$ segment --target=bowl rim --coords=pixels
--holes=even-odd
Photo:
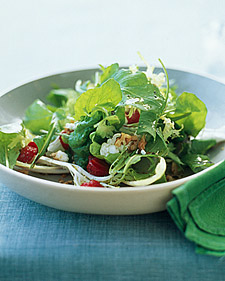
[[[100,69],[95,67],[89,66],[91,67],[86,67],[82,68],[82,67],[71,69],[66,70],[61,72],[60,71],[54,72],[49,72],[45,74],[39,75],[35,75],[28,78],[23,81],[17,83],[4,89],[0,90],[0,98],[1,98],[8,93],[21,87],[34,82],[54,76],[60,75],[64,75],[75,72],[84,71],[96,71]],[[178,67],[180,68],[172,67],[166,67],[166,70],[177,71],[195,75],[212,80],[218,83],[225,85],[225,80],[214,75],[207,73],[199,71],[193,71],[187,68]],[[130,66],[124,65],[119,67],[121,68],[127,68]],[[141,67],[145,68],[147,66],[139,64],[138,67]],[[164,70],[158,65],[154,68]]]
[[[55,189],[77,190],[87,192],[85,191],[100,192],[132,192],[154,190],[169,189],[169,190],[179,186],[185,183],[190,180],[195,178],[204,173],[217,166],[221,162],[217,162],[212,166],[202,171],[184,178],[169,182],[157,184],[153,184],[148,186],[133,187],[113,188],[86,187],[77,186],[65,184],[63,183],[59,183],[45,179],[37,178],[33,176],[24,174],[4,166],[4,165],[0,164],[0,170],[7,172],[13,176],[21,177],[21,179],[29,180],[30,182],[42,184]],[[85,67],[83,68],[79,68],[62,72],[49,73],[46,75],[41,75],[28,79],[27,81],[18,83],[16,86],[12,86],[0,91],[0,99],[6,95],[10,92],[28,84],[44,79],[59,75],[64,75],[75,72],[84,71],[96,71],[100,69],[94,67],[89,68]],[[212,80],[225,86],[225,82],[210,74],[195,72],[186,69],[169,67],[168,66],[167,70],[182,72],[195,75]],[[156,65],[156,69],[162,69],[162,67]],[[121,68],[126,68],[129,66],[121,66]],[[145,67],[147,66],[141,65],[139,67]]]

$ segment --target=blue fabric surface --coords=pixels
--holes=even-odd
[[[24,280],[49,280],[111,280],[167,280],[211,280],[223,281],[225,274],[225,259],[199,255],[194,252],[194,245],[183,237],[183,235],[177,228],[169,216],[167,212],[134,216],[105,216],[70,213],[49,208],[28,200],[0,185],[0,280]]]

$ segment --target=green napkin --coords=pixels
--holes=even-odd
[[[184,232],[185,237],[196,243],[196,253],[218,256],[225,256],[225,161],[224,161],[201,175],[179,187],[172,191],[173,197],[167,204],[167,209],[175,223],[182,232]]]

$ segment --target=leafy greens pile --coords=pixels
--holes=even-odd
[[[206,153],[217,142],[213,140],[200,140],[194,139],[205,125],[207,110],[205,104],[192,93],[185,92],[178,96],[173,88],[169,88],[169,82],[166,70],[162,64],[166,76],[167,84],[165,88],[155,82],[153,77],[158,78],[162,73],[153,75],[148,67],[147,72],[142,71],[137,68],[133,69],[120,69],[117,62],[106,68],[101,66],[101,71],[96,76],[95,81],[77,82],[76,89],[54,89],[48,94],[47,99],[50,104],[46,104],[39,100],[34,101],[27,109],[23,121],[7,125],[0,126],[0,163],[10,168],[15,166],[22,147],[26,146],[32,139],[38,146],[38,153],[32,163],[31,168],[38,164],[38,160],[46,153],[48,146],[60,135],[65,143],[70,147],[65,152],[76,171],[82,174],[78,183],[80,184],[92,178],[85,172],[88,162],[88,157],[91,155],[105,161],[110,166],[108,177],[96,177],[99,181],[104,182],[106,186],[118,186],[123,184],[134,185],[145,185],[173,180],[198,172],[212,165]],[[129,138],[135,136],[136,145],[135,149],[131,149],[132,141],[115,146],[116,141],[122,136]],[[126,116],[132,116],[137,109],[140,117],[137,123],[128,124]],[[74,129],[68,134],[61,134],[67,122],[74,124]],[[107,142],[116,149],[102,153],[103,145],[107,146]],[[144,146],[139,144],[144,142]],[[148,76],[149,71],[152,75]]]

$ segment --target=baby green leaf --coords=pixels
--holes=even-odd
[[[65,117],[62,110],[60,109],[57,110],[57,111],[53,113],[48,132],[46,135],[38,136],[34,140],[36,143],[38,147],[38,153],[33,161],[31,165],[31,169],[33,167],[40,157],[44,155],[45,154],[48,147],[56,130],[57,126],[59,126],[59,121],[65,118]]]
[[[177,118],[178,116],[182,116],[183,114],[183,117],[176,121],[177,124],[181,126],[183,125],[184,131],[188,134],[192,136],[196,137],[201,130],[205,125],[205,121],[207,113],[207,109],[204,103],[195,95],[191,93],[185,92],[184,92],[177,98],[176,105],[176,109],[174,114],[169,115],[169,116],[172,120]]]
[[[112,111],[121,100],[122,99],[122,95],[121,90],[119,85],[115,80],[111,79],[108,79],[101,87],[94,88],[87,91],[82,94],[81,95],[77,100],[75,104],[75,119],[78,120],[83,116],[85,116],[91,113],[95,108],[100,107],[100,106],[104,108],[108,111]]]
[[[213,163],[212,163],[207,155],[196,154],[192,154],[190,153],[181,158],[182,162],[183,162],[190,167],[193,172],[196,173],[201,171],[213,165]]]
[[[21,120],[18,121],[10,124],[0,126],[0,163],[10,168],[13,168],[15,164],[20,152],[19,151],[22,146],[22,142],[24,138],[24,129],[22,125]]]
[[[24,122],[25,127],[35,134],[40,134],[42,129],[48,131],[52,117],[52,113],[41,100],[37,99],[28,107],[25,113]]]

